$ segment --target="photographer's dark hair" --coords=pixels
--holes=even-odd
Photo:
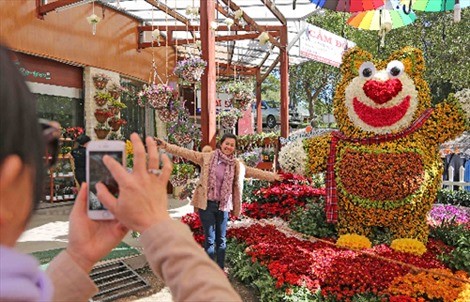
[[[41,128],[38,122],[36,107],[36,101],[26,85],[24,78],[19,72],[17,68],[11,61],[10,51],[4,46],[0,44],[0,149],[0,165],[2,165],[5,159],[11,155],[18,155],[27,166],[31,167],[34,177],[32,180],[34,186],[33,201],[36,207],[42,195],[44,173],[43,164],[43,156],[45,148],[42,136]]]
[[[221,138],[218,144],[219,149],[220,147],[220,146],[227,138],[231,138],[235,139],[235,147],[237,147],[238,143],[238,141],[237,136],[231,133],[225,133]]]

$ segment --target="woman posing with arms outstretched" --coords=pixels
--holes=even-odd
[[[169,153],[185,158],[195,163],[201,167],[201,174],[199,182],[196,187],[191,203],[198,211],[203,226],[205,238],[205,249],[210,258],[215,260],[220,267],[224,269],[226,242],[226,234],[229,211],[235,216],[239,216],[241,209],[241,202],[243,187],[243,181],[245,177],[271,181],[281,180],[281,176],[276,173],[269,172],[245,166],[233,156],[237,146],[237,136],[228,133],[223,135],[216,150],[208,152],[199,152],[176,146],[157,138],[157,144]]]

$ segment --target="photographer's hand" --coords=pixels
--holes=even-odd
[[[120,243],[129,230],[116,220],[91,220],[87,215],[87,184],[83,183],[77,197],[72,211],[70,215],[69,232],[69,242],[66,251],[83,270],[88,273],[92,269],[93,265],[110,252],[116,245]]]

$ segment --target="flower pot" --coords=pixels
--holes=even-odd
[[[99,123],[105,123],[108,118],[108,115],[104,114],[100,114],[95,112],[94,114],[96,119]]]
[[[95,96],[94,99],[96,104],[101,107],[105,105],[107,103],[107,99],[101,98],[97,96]]]
[[[108,80],[101,80],[93,79],[94,86],[98,89],[101,90],[105,88],[108,82]]]
[[[116,107],[108,106],[108,108],[114,115],[118,115],[120,112],[120,108]]]
[[[105,139],[110,131],[111,130],[101,129],[97,129],[95,128],[94,130],[96,134],[98,139]]]
[[[121,125],[120,123],[112,121],[108,121],[109,126],[112,128],[112,131],[118,131],[120,129]]]
[[[108,92],[111,94],[110,95],[116,100],[120,98],[121,94],[121,92],[117,90],[112,90]]]

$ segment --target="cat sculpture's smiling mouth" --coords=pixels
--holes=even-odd
[[[410,96],[406,96],[400,103],[392,107],[386,108],[374,108],[367,105],[359,101],[357,97],[354,97],[353,102],[354,111],[361,120],[368,125],[373,127],[377,127],[392,126],[403,118],[407,112],[410,107]]]

